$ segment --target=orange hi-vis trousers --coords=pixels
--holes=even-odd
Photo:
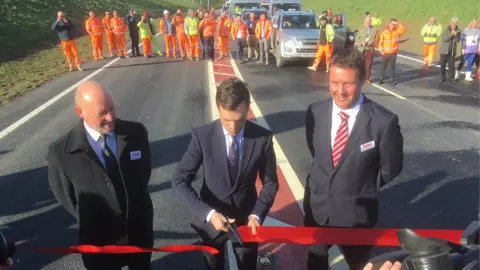
[[[117,53],[117,49],[115,47],[115,42],[114,40],[115,38],[113,33],[108,33],[107,31],[106,37],[108,45],[110,55],[112,56],[116,54]]]
[[[198,58],[200,57],[200,36],[198,35],[192,35],[190,36],[189,37],[190,56],[191,57],[193,57],[194,56]]]
[[[424,64],[426,64],[429,66],[431,66],[433,61],[436,50],[436,48],[437,44],[424,44]]]
[[[144,56],[151,55],[152,55],[152,43],[151,38],[144,38],[146,39],[142,39],[143,48],[144,52]]]
[[[126,44],[125,35],[123,34],[121,35],[115,35],[115,46],[117,51],[117,55],[120,56],[125,56],[127,55]]]
[[[175,35],[172,35],[164,34],[165,42],[167,57],[171,57],[173,51],[173,56],[176,57],[176,46]]]
[[[75,63],[77,67],[80,67],[80,59],[78,53],[78,49],[75,40],[62,40],[61,42],[61,46],[64,53],[66,57],[68,64],[70,68],[73,68],[73,63]]]
[[[325,56],[325,61],[327,68],[329,64],[332,56],[333,50],[333,45],[331,44],[328,44],[324,45],[319,45],[315,60],[314,59],[313,67],[317,69],[323,59]]]
[[[182,57],[187,56],[190,50],[189,47],[189,41],[188,36],[184,33],[180,33],[182,34],[177,34],[178,41],[181,55]],[[192,56],[191,54],[190,56]]]
[[[96,35],[94,34],[92,35],[91,36],[91,43],[93,52],[93,56],[95,60],[99,59],[104,57],[103,52],[103,34]]]
[[[228,37],[224,37],[220,36],[218,37],[219,41],[219,45],[220,57],[229,56],[229,39]]]

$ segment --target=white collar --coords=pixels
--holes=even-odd
[[[360,105],[362,104],[364,100],[364,96],[363,93],[360,93],[360,95],[356,103],[351,107],[349,109],[343,110],[337,106],[334,100],[335,99],[332,99],[333,105],[332,116],[334,117],[338,115],[339,113],[343,111],[344,112],[351,118],[353,117],[354,118],[356,117],[360,109]]]
[[[239,135],[236,135],[236,137],[241,138],[243,138],[243,135],[245,127],[243,127],[241,131],[237,134]],[[231,136],[228,132],[223,126],[222,124],[222,126],[223,132],[225,136]]]
[[[87,132],[94,140],[98,142],[101,136],[101,133],[91,128],[84,122],[84,126]],[[113,132],[109,132],[111,133],[108,133],[106,134],[113,137],[115,133]]]

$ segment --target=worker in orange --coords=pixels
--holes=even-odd
[[[126,42],[125,37],[125,33],[127,30],[127,25],[124,20],[119,14],[117,10],[113,12],[114,17],[111,19],[110,24],[112,31],[114,34],[115,46],[117,49],[117,54],[120,58],[124,58],[127,57]]]
[[[90,11],[89,14],[89,19],[86,20],[85,26],[87,33],[90,35],[91,39],[91,43],[93,51],[93,54],[94,60],[99,60],[104,59],[103,52],[103,41],[104,29],[103,24],[101,19],[97,17],[94,11]]]
[[[195,11],[193,10],[189,10],[189,12],[188,16],[185,20],[185,28],[186,34],[189,40],[190,56],[190,60],[193,60],[193,56],[195,56],[197,61],[201,60],[200,59],[200,35],[199,26],[200,22],[199,18],[195,15]]]
[[[177,9],[177,11],[174,15],[172,19],[172,23],[175,27],[176,29],[176,33],[180,50],[181,55],[181,59],[186,59],[189,53],[189,43],[188,38],[185,32],[185,17],[182,13],[181,9]],[[191,55],[188,57],[191,58]]]
[[[332,25],[327,22],[328,21],[327,17],[323,16],[320,19],[320,34],[318,40],[318,50],[313,65],[308,67],[310,70],[317,71],[318,68],[323,59],[325,59],[326,68],[326,72],[329,72],[329,66],[332,54],[333,54],[333,43],[335,36],[334,30]]]
[[[247,40],[249,35],[248,36],[247,26],[243,21],[241,17],[241,15],[238,15],[235,22],[232,27],[231,32],[232,40],[235,40],[237,44],[237,50],[238,60],[240,61],[240,65],[244,63],[243,57],[243,53],[244,45],[246,45]]]
[[[78,53],[78,49],[76,43],[74,39],[74,27],[73,23],[69,20],[65,18],[63,11],[57,11],[57,19],[52,25],[52,30],[57,32],[60,40],[62,49],[66,57],[69,67],[69,71],[73,71],[73,66],[74,62],[79,71],[82,71],[80,59]]]
[[[399,38],[406,32],[406,28],[402,24],[398,23],[397,19],[392,18],[389,23],[389,26],[380,34],[380,38],[378,48],[382,56],[382,64],[381,75],[380,79],[379,84],[383,84],[387,67],[390,63],[391,84],[396,85],[395,78],[395,66],[397,57],[399,42]]]
[[[437,46],[437,44],[440,39],[443,30],[441,25],[437,23],[436,19],[435,17],[431,17],[428,23],[424,25],[421,31],[421,35],[424,41],[424,67],[431,67],[433,61]]]
[[[211,14],[213,13],[206,13],[204,18],[200,23],[199,29],[204,32],[203,33],[204,39],[204,43],[205,47],[204,48],[207,59],[208,57],[212,62],[214,59],[214,42],[215,28],[215,24],[214,15]]]
[[[217,20],[217,27],[219,44],[219,48],[220,56],[218,60],[227,59],[229,54],[229,40],[231,25],[231,21],[227,17],[225,12],[221,12],[220,16]]]
[[[259,43],[260,54],[259,61],[256,63],[263,63],[263,56],[265,56],[265,64],[268,65],[269,63],[268,58],[269,60],[269,44],[270,38],[273,32],[273,27],[271,21],[267,19],[265,13],[261,13],[259,21],[257,21],[255,30],[255,34],[257,38]]]
[[[116,44],[115,45],[114,35],[112,30],[110,24],[112,18],[110,12],[108,11],[106,11],[105,16],[102,21],[103,26],[106,33],[107,41],[110,55],[112,57],[117,54],[117,50],[115,46]]]
[[[166,48],[167,58],[171,58],[173,53],[173,58],[176,58],[176,39],[175,41],[176,33],[176,28],[173,24],[173,19],[171,18],[168,10],[164,10],[164,17],[160,19],[159,25],[159,29],[160,33],[164,36],[165,40],[165,44]]]

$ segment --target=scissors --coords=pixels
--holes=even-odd
[[[233,226],[229,223],[227,222],[228,227],[229,229],[233,234],[240,245],[243,245],[243,241],[241,239],[239,235],[238,229],[236,224],[233,224]],[[230,217],[226,217],[227,221],[229,218]]]

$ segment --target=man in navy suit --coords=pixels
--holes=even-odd
[[[313,158],[313,162],[307,182],[304,200],[305,226],[326,227],[374,227],[378,218],[378,195],[381,186],[392,180],[400,174],[403,164],[403,140],[397,115],[366,97],[361,91],[365,71],[364,60],[360,52],[355,49],[343,49],[336,53],[330,65],[329,86],[332,98],[311,104],[306,111],[306,140]],[[368,261],[371,247],[357,246],[341,246],[342,254],[352,270],[362,269]],[[308,270],[329,270],[328,259],[329,245],[313,245],[309,247],[308,262]]]
[[[217,89],[216,98],[217,107],[220,115],[219,119],[193,130],[188,148],[180,162],[172,184],[173,188],[193,214],[192,226],[199,235],[203,243],[218,249],[221,253],[216,256],[205,253],[204,258],[209,269],[223,269],[225,264],[223,251],[225,242],[232,236],[229,232],[228,223],[234,223],[238,225],[248,225],[254,235],[267,215],[274,201],[278,186],[278,181],[276,171],[276,159],[273,147],[272,132],[246,119],[250,103],[250,94],[246,84],[237,79],[227,79],[222,82]],[[258,243],[245,243],[241,245],[234,242],[234,250],[238,265],[240,270],[247,270],[256,269]],[[196,193],[191,184],[201,164],[203,167],[204,175],[200,194]],[[255,185],[257,173],[264,185],[258,197]]]

